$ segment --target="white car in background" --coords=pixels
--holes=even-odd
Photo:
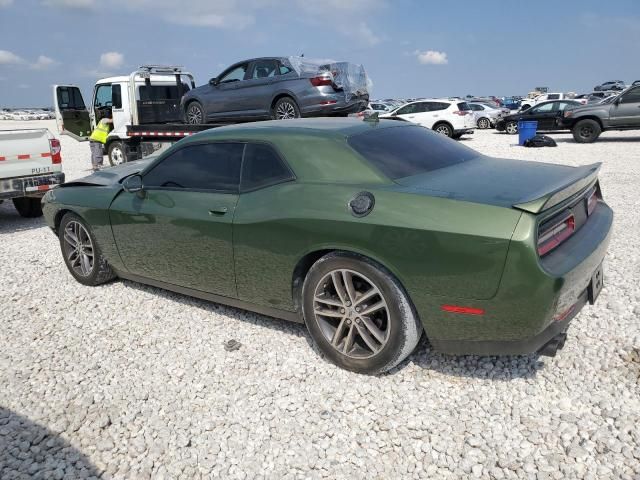
[[[433,130],[438,133],[445,135],[451,138],[457,139],[466,133],[473,133],[475,126],[475,118],[471,109],[467,103],[462,100],[436,99],[428,99],[410,102],[398,108],[387,114],[380,115],[380,118],[387,118],[412,122]]]
[[[473,112],[475,125],[480,129],[484,129],[493,128],[498,120],[504,115],[512,113],[507,109],[499,108],[495,108],[489,105],[483,103],[469,102],[467,103]]]

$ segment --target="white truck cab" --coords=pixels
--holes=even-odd
[[[114,165],[127,161],[128,157],[137,156],[140,143],[140,136],[132,137],[128,132],[128,127],[148,125],[151,131],[155,125],[179,124],[183,122],[180,101],[184,93],[195,87],[194,77],[179,66],[144,65],[127,76],[117,76],[100,79],[95,83],[88,109],[79,87],[75,85],[54,85],[53,89],[56,121],[60,133],[69,135],[80,141],[86,140],[99,121],[109,114],[113,120],[113,129],[109,134],[105,147],[110,163]]]

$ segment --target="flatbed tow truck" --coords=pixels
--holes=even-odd
[[[198,132],[224,125],[217,124],[191,125],[183,122],[180,101],[185,92],[195,87],[194,76],[179,66],[143,65],[127,76],[117,76],[100,79],[95,83],[91,99],[91,104],[87,107],[79,87],[75,85],[54,85],[53,90],[56,120],[60,134],[68,135],[79,141],[86,141],[100,119],[110,115],[113,120],[113,129],[109,134],[104,149],[111,165],[139,159],[157,149],[160,143],[173,143]]]

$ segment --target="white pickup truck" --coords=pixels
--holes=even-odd
[[[61,143],[46,129],[18,129],[16,130],[0,130],[0,202],[11,198],[19,214],[24,217],[38,217],[42,215],[41,198],[49,189],[64,182],[64,176],[62,172]]]

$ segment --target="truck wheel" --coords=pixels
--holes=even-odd
[[[58,231],[61,249],[65,263],[69,271],[78,282],[88,286],[98,285],[116,278],[115,274],[102,254],[90,228],[82,218],[73,213],[66,213],[62,219]]]
[[[572,130],[573,136],[575,141],[579,143],[590,143],[595,142],[601,133],[601,128],[598,122],[594,120],[590,119],[581,120],[575,124]]]
[[[21,197],[19,198],[13,198],[12,200],[15,207],[18,212],[22,217],[29,218],[34,218],[42,216],[43,212],[42,211],[41,198],[25,197]]]
[[[298,107],[296,103],[292,98],[288,97],[283,97],[278,100],[275,104],[272,111],[272,118],[276,120],[299,118],[301,115]]]
[[[206,119],[203,106],[197,101],[194,101],[188,104],[185,114],[186,120],[188,124],[204,124]]]
[[[115,142],[110,143],[108,149],[108,159],[111,166],[116,166],[127,162],[127,159],[125,147],[123,143],[118,141],[113,141]]]

